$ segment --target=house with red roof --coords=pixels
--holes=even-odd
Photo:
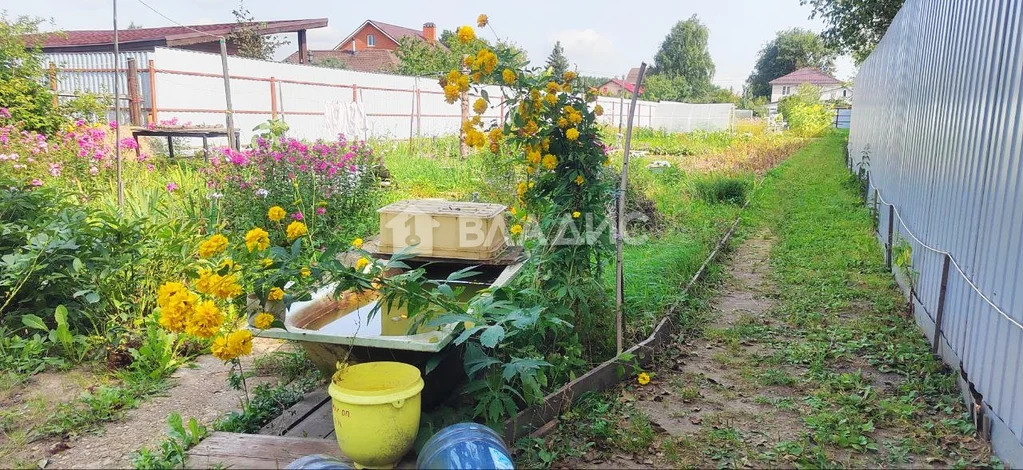
[[[395,53],[402,39],[409,38],[422,41],[441,47],[446,47],[437,38],[435,23],[426,22],[421,29],[408,28],[374,20],[366,20],[332,49],[309,51],[307,59],[311,63],[318,63],[330,59],[343,64],[346,69],[367,72],[385,72],[394,68],[400,62]],[[284,60],[296,64],[300,59],[296,52]]]
[[[309,29],[326,27],[329,22],[326,18],[312,19],[282,20],[244,23],[229,23],[149,28],[126,29],[118,31],[118,46],[120,51],[152,51],[157,47],[166,47],[216,53],[220,52],[219,37],[226,37],[228,54],[233,55],[237,53],[238,47],[231,38],[232,34],[250,30],[262,35],[274,35],[292,33],[297,33],[298,50],[302,52],[299,56],[306,57],[307,44],[305,32]],[[38,47],[44,53],[112,52],[114,43],[114,30],[75,30],[53,33],[42,33],[26,36],[26,42],[29,46]]]
[[[598,93],[605,96],[618,96],[623,93],[625,97],[630,97],[634,91],[636,82],[638,78],[639,68],[632,68],[624,80],[620,79],[612,79],[598,86]],[[642,93],[644,89],[641,85],[639,93]]]
[[[836,100],[851,103],[852,95],[852,88],[843,82],[814,68],[804,67],[770,81],[772,88],[770,108],[776,109],[778,103],[782,98],[796,93],[801,85],[807,84],[815,86],[819,89],[822,100]]]

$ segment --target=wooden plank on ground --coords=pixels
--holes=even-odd
[[[330,406],[330,399],[326,387],[323,387],[308,393],[303,400],[293,406],[259,430],[259,434],[272,435],[278,436],[291,435],[289,432],[310,415],[325,405],[329,414]]]
[[[334,426],[332,414],[332,402],[329,400],[319,407],[315,409],[288,431],[285,435],[291,437],[324,439],[328,438],[334,430]]]
[[[336,440],[316,439],[220,432],[214,432],[189,451],[187,463],[188,468],[200,468],[204,469],[213,467],[267,469],[283,468],[296,459],[305,455],[316,454],[329,455],[350,463],[340,451]]]

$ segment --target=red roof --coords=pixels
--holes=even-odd
[[[314,65],[328,58],[335,59],[345,64],[347,70],[366,72],[380,72],[389,73],[400,64],[400,61],[392,51],[383,49],[368,49],[355,52],[348,50],[322,50],[308,51],[311,58],[310,62]],[[289,63],[298,63],[298,51],[283,60]]]
[[[817,69],[809,67],[805,67],[796,70],[788,74],[770,81],[769,84],[774,85],[797,85],[807,83],[814,85],[835,85],[843,83],[829,75],[826,74]]]
[[[604,83],[597,88],[602,89],[609,84],[614,84],[624,89],[630,93],[634,93],[635,85],[634,83],[624,81],[620,79],[613,79]],[[643,91],[642,86],[640,89],[640,93],[644,92]],[[637,73],[638,76],[638,70]]]
[[[137,46],[147,47],[160,46],[179,46],[216,41],[218,36],[224,36],[243,28],[237,23],[223,23],[200,25],[129,29],[118,31],[118,42],[127,49]],[[31,45],[38,45],[47,52],[99,49],[112,46],[114,37],[113,30],[78,30],[62,32],[35,34],[27,37],[26,42]],[[244,27],[252,27],[264,35],[284,33],[327,26],[327,18],[313,19],[287,20],[245,23]]]
[[[367,25],[370,25],[384,34],[396,43],[400,42],[401,38],[410,37],[426,40],[422,30],[409,28],[373,20],[367,20],[358,27],[347,37],[340,42],[334,49],[343,49],[355,35]]]

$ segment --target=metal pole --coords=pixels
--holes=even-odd
[[[949,270],[950,266],[951,256],[946,253],[944,257],[937,309],[936,308],[935,326],[933,338],[933,342],[931,350],[932,354],[938,354],[942,330],[942,326],[945,303]]]
[[[122,208],[124,200],[124,192],[122,176],[122,163],[120,147],[120,97],[119,76],[120,72],[119,59],[119,42],[117,22],[117,0],[112,0],[113,10],[114,54],[114,70],[113,81],[115,124],[115,140],[114,145],[115,149],[116,171],[117,199],[118,209]]]
[[[623,234],[625,230],[625,224],[624,211],[625,207],[629,157],[633,124],[633,116],[636,110],[638,94],[634,92],[632,96],[624,143],[623,163],[617,205],[616,261],[616,340],[617,352],[619,356],[623,351],[623,327],[624,282],[623,261]],[[634,90],[638,90],[641,83],[647,66],[645,62],[640,67]]]
[[[223,74],[226,102],[226,117],[227,135],[229,147],[238,151],[239,146],[235,139],[233,117],[233,109],[231,97],[230,82],[227,54],[226,41],[222,36],[219,41],[222,61]]]
[[[886,261],[886,268],[890,271],[892,267],[893,232],[894,218],[894,204],[889,204],[889,212],[887,232]]]

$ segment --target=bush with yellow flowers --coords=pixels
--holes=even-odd
[[[494,50],[482,49],[464,58],[465,72],[454,69],[440,79],[448,102],[455,103],[466,90],[474,115],[462,124],[465,141],[471,147],[490,150],[496,158],[512,158],[521,179],[517,186],[517,205],[511,211],[510,231],[513,238],[525,242],[535,267],[534,286],[552,294],[549,306],[564,318],[573,321],[587,342],[605,343],[610,318],[602,318],[605,297],[599,273],[613,246],[612,222],[607,215],[613,200],[613,181],[607,167],[606,147],[600,140],[596,117],[601,110],[595,105],[597,94],[595,89],[583,87],[577,74],[571,70],[556,78],[549,69],[519,68],[514,49],[498,47]],[[486,128],[481,116],[497,100],[502,100],[509,113],[502,123]],[[460,26],[457,31],[457,37],[467,43],[477,37],[471,26]],[[502,97],[493,96],[482,86],[491,83],[502,84]],[[493,21],[482,14],[476,23],[482,27]],[[600,337],[590,337],[593,331]]]
[[[267,228],[253,226],[242,238],[232,239],[221,233],[211,234],[197,245],[194,260],[194,275],[191,279],[169,279],[158,288],[156,313],[160,326],[170,332],[194,338],[208,345],[213,356],[241,368],[239,358],[251,354],[254,337],[267,328],[283,327],[282,317],[285,307],[295,300],[306,300],[321,270],[302,253],[302,248],[309,245],[308,229],[302,221],[282,222],[287,211],[282,207],[272,206],[266,214]],[[271,239],[287,239],[287,246],[273,246]]]

